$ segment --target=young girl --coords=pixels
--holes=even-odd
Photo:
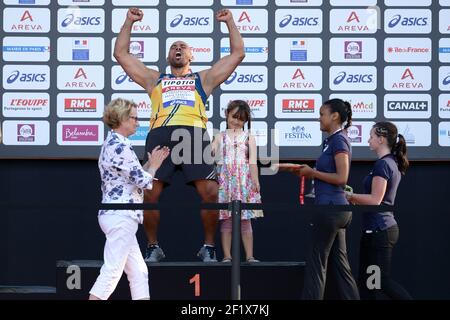
[[[260,190],[258,175],[256,148],[256,143],[255,139],[248,131],[244,131],[244,124],[248,121],[248,128],[250,131],[251,120],[250,109],[247,103],[241,100],[234,100],[229,103],[226,112],[227,129],[216,136],[212,145],[213,152],[218,160],[218,166],[219,193],[218,195],[219,203],[225,203],[235,200],[240,200],[244,203],[261,203]],[[246,255],[246,262],[259,262],[254,258],[253,251],[253,235],[250,219],[264,216],[262,210],[243,210],[242,214],[241,229],[242,239]],[[226,210],[220,210],[221,230],[222,246],[224,254],[223,262],[231,262],[232,221],[230,212]]]
[[[357,194],[347,193],[347,198],[352,204],[371,205],[394,205],[395,198],[402,174],[405,174],[409,164],[406,153],[406,143],[404,138],[398,131],[395,125],[389,122],[377,122],[370,131],[369,146],[377,155],[378,159],[375,163],[371,172],[364,180],[365,194]],[[392,299],[411,300],[410,294],[390,277],[390,272],[392,251],[398,239],[399,233],[399,228],[392,212],[368,212],[363,214],[363,230],[360,247],[360,255],[359,286],[362,298],[369,299],[375,299],[376,290],[369,290],[366,283],[369,276],[367,269],[371,264],[380,267],[381,281],[380,291]]]

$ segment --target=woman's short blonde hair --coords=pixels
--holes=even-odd
[[[113,100],[106,106],[104,111],[103,118],[104,123],[108,125],[111,129],[115,129],[119,127],[122,122],[123,121],[128,119],[130,115],[132,108],[138,106],[132,101],[120,98],[118,98]]]

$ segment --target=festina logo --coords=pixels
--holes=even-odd
[[[388,101],[387,105],[388,109],[388,111],[428,111],[428,101]]]

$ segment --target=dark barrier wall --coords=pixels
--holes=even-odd
[[[82,210],[71,208],[70,204],[98,204],[101,198],[99,176],[96,161],[80,160],[49,161],[45,160],[0,160],[0,285],[56,285],[56,260],[101,259],[104,239],[97,222],[95,210]],[[408,289],[416,299],[450,299],[450,213],[448,185],[450,180],[450,163],[429,162],[425,163],[414,163],[401,185],[397,200],[399,208],[396,213],[400,228],[400,240],[394,252],[392,275]],[[308,244],[305,234],[306,225],[305,213],[300,209],[294,212],[279,211],[265,212],[266,217],[254,223],[256,257],[265,261],[304,261],[305,248]],[[198,212],[168,210],[163,212],[160,230],[160,242],[167,256],[167,261],[196,261],[195,255],[204,239]],[[286,172],[273,176],[261,176],[262,195],[265,202],[298,203],[298,179]],[[166,189],[162,197],[162,202],[196,202],[200,200],[193,189],[182,184],[182,176],[177,174],[174,185]],[[354,274],[357,273],[358,248],[361,222],[360,213],[354,213],[353,221],[348,233],[349,256]],[[350,183],[356,191],[360,191],[363,177],[370,171],[371,163],[352,163]],[[4,204],[38,204],[46,207],[31,207],[24,209],[15,209]],[[138,234],[143,248],[145,237],[141,227]],[[223,255],[219,249],[219,259]]]

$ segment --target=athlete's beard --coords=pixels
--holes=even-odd
[[[180,69],[186,66],[187,65],[189,64],[185,62],[181,59],[178,61],[177,62],[174,58],[171,62],[170,60],[170,66],[177,69]]]
[[[174,68],[182,68],[187,64],[189,63],[189,59],[187,59],[187,57],[180,52],[179,54],[178,52],[176,53],[172,53],[169,57],[168,61],[170,66]],[[177,55],[178,53],[179,59],[177,59]]]

